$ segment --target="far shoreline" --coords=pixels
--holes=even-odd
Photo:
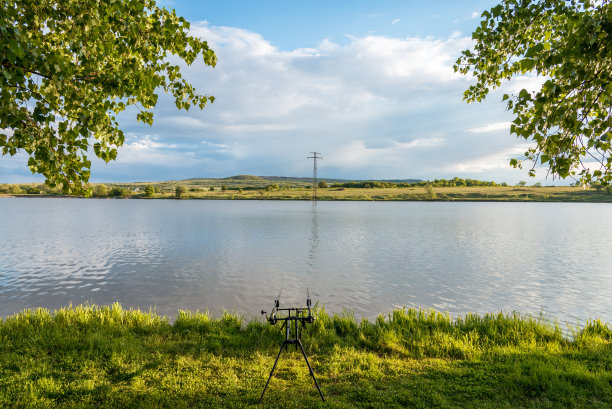
[[[563,203],[612,203],[612,195],[604,190],[586,189],[575,187],[535,187],[497,186],[493,187],[482,186],[478,187],[438,187],[434,188],[420,187],[385,188],[318,188],[317,201],[373,201],[418,202],[422,201],[435,202],[540,202]],[[193,200],[243,200],[312,201],[312,189],[302,187],[296,188],[263,189],[245,188],[211,189],[195,188],[184,192],[179,199],[171,188],[151,195],[144,194],[144,184],[132,184],[128,185],[110,185],[121,186],[121,195],[92,196],[87,199]],[[21,194],[0,193],[0,198],[75,198],[86,199],[86,197],[60,194]]]

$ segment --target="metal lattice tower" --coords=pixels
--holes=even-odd
[[[313,183],[312,200],[315,205],[317,201],[317,191],[318,187],[317,182],[317,160],[319,159],[323,159],[318,152],[309,152],[314,156],[307,157],[307,159],[312,159],[314,160],[313,169]]]

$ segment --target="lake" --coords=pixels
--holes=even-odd
[[[573,203],[431,202],[319,202],[317,206],[301,201],[105,200],[54,198],[0,198],[0,317],[39,305],[51,309],[70,304],[120,302],[124,307],[155,308],[157,313],[174,318],[178,309],[234,310],[252,318],[262,309],[268,310],[282,287],[281,306],[304,304],[307,291],[329,311],[352,310],[357,317],[373,318],[396,307],[409,306],[432,308],[453,314],[518,311],[522,313],[542,314],[575,324],[596,317],[612,323],[612,208],[611,204]]]

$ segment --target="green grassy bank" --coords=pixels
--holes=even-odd
[[[458,187],[436,187],[429,190],[425,187],[418,186],[414,187],[378,188],[330,188],[318,189],[318,199],[322,201],[486,201],[517,202],[583,202],[612,203],[612,193],[602,190],[566,186],[554,187],[514,187],[510,186]],[[271,189],[237,188],[228,188],[224,190],[218,187],[204,188],[188,185],[189,189],[181,195],[180,199],[223,200],[311,200],[313,190],[303,187],[288,187]],[[159,199],[176,199],[175,187],[158,188],[159,193],[146,194],[142,185],[121,185],[121,187],[113,186],[121,193],[118,197],[113,195],[97,196],[94,192],[94,197],[105,198]],[[5,193],[0,192],[0,196],[25,197],[62,197],[58,191],[47,193],[33,189],[29,194],[23,185],[19,194]]]
[[[328,403],[321,403],[301,356],[294,352],[283,354],[265,397],[264,407],[294,408],[307,407],[349,408],[438,407],[542,408],[563,407],[612,408],[612,327],[597,320],[569,339],[563,337],[561,330],[531,318],[514,315],[467,316],[457,319],[433,311],[397,310],[372,322],[355,320],[348,314],[331,316],[319,309],[316,320],[303,335],[304,344]],[[27,311],[0,320],[0,407],[111,407],[115,408],[166,407],[187,408],[208,407],[259,407],[258,400],[283,338],[279,327],[259,322],[246,322],[238,316],[229,314],[216,318],[203,313],[180,312],[172,324],[155,314],[123,309],[118,305],[104,307],[82,306],[63,309],[51,313],[46,310]]]

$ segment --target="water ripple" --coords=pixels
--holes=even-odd
[[[250,314],[268,306],[282,287],[284,305],[304,303],[306,287],[330,312],[352,309],[356,315],[370,318],[400,306],[432,307],[455,314],[518,311],[583,322],[595,316],[612,322],[612,275],[607,266],[612,265],[609,233],[612,229],[612,207],[599,204],[520,203],[321,203],[315,208],[304,202],[252,202],[25,199],[1,198],[0,251],[0,317],[28,307],[45,306],[50,308],[86,302],[105,304],[118,301],[125,305],[144,308],[155,307],[158,313],[174,316],[179,308],[220,310],[227,309]],[[597,218],[584,218],[589,213],[599,214]]]

